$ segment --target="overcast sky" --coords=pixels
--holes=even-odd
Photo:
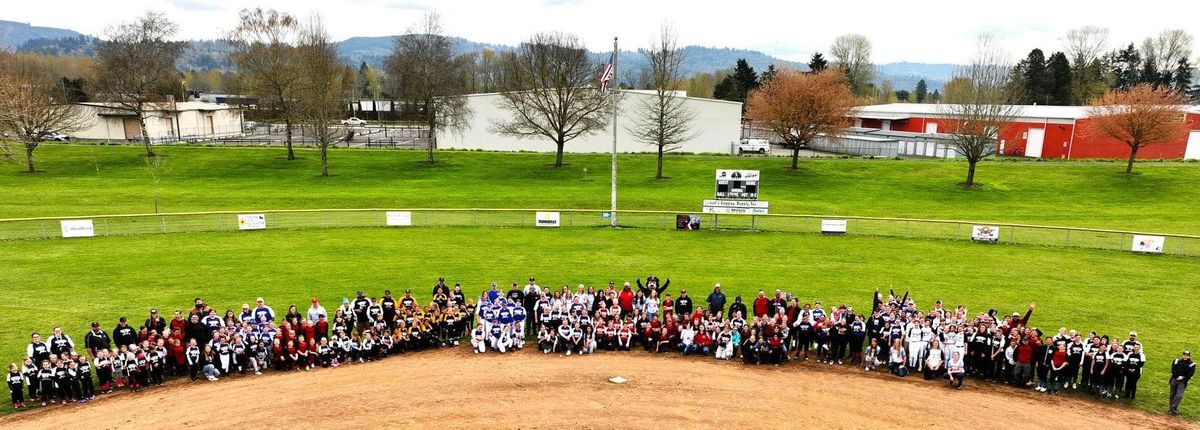
[[[683,44],[754,49],[788,60],[805,61],[813,51],[825,51],[837,34],[862,33],[873,41],[875,62],[963,62],[969,55],[975,35],[984,32],[999,36],[1015,56],[1036,47],[1051,51],[1059,49],[1061,36],[1071,28],[1092,24],[1111,28],[1114,45],[1138,41],[1169,27],[1199,31],[1200,1],[1176,0],[1134,3],[1103,0],[1093,1],[1016,0],[981,2],[965,0],[869,1],[812,2],[796,0],[788,1],[544,0],[269,0],[256,1],[204,0],[54,0],[52,9],[45,3],[29,1],[10,2],[0,12],[0,18],[43,26],[61,27],[95,35],[102,34],[106,26],[150,10],[164,12],[180,24],[183,38],[216,38],[235,24],[238,8],[259,6],[280,9],[298,15],[321,14],[332,35],[338,40],[353,36],[383,36],[401,33],[427,9],[433,8],[442,14],[448,34],[482,42],[516,44],[534,31],[566,30],[580,35],[592,51],[607,51],[614,36],[620,37],[623,49],[645,45],[662,21],[676,26]],[[995,10],[981,10],[984,4]]]

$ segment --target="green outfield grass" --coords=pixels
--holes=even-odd
[[[0,244],[0,355],[6,363],[21,358],[31,330],[45,333],[60,324],[80,343],[92,319],[110,331],[119,316],[128,316],[138,325],[152,306],[169,315],[173,309],[186,309],[197,295],[220,310],[235,309],[261,295],[280,313],[291,303],[304,308],[310,295],[320,297],[328,310],[360,288],[375,296],[387,287],[395,291],[411,288],[424,301],[438,275],[462,284],[474,296],[492,280],[504,283],[536,276],[543,286],[617,283],[653,274],[672,280],[670,293],[686,289],[701,302],[716,281],[731,295],[751,296],[759,289],[793,291],[804,301],[821,300],[828,306],[845,303],[862,312],[869,308],[872,288],[910,289],[923,309],[939,298],[951,306],[964,303],[973,314],[995,308],[1002,312],[1024,311],[1030,301],[1038,302],[1031,324],[1052,332],[1062,326],[1121,337],[1133,328],[1141,334],[1149,358],[1136,407],[1165,411],[1168,362],[1186,347],[1196,348],[1194,306],[1200,276],[1195,258],[945,241],[722,231],[683,232],[641,229],[559,228],[399,228],[289,230],[105,237],[76,240],[13,241]],[[1193,395],[1182,408],[1194,420],[1199,402]]]
[[[650,155],[622,155],[620,159],[620,204],[621,208],[697,211],[703,199],[712,197],[715,168],[762,169],[762,200],[770,201],[772,213],[783,213],[907,217],[1040,224],[1193,234],[1200,233],[1200,163],[1141,163],[1131,177],[1121,174],[1123,165],[1112,163],[1022,163],[991,161],[980,164],[978,178],[984,185],[980,190],[959,189],[967,165],[958,161],[804,159],[800,171],[787,171],[788,160],[782,158],[713,156],[668,156],[665,171],[669,179],[653,180],[655,161]],[[158,151],[167,156],[160,178],[160,212],[228,210],[319,208],[480,207],[605,209],[609,203],[608,155],[567,155],[565,168],[548,167],[553,155],[464,152],[440,152],[440,165],[425,165],[423,151],[334,150],[331,154],[331,178],[319,178],[319,160],[312,150],[299,150],[302,160],[286,162],[281,148],[233,148],[165,147]],[[152,182],[137,146],[45,145],[36,152],[43,174],[22,174],[23,165],[0,163],[0,218],[153,212]]]

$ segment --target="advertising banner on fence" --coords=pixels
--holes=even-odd
[[[998,241],[1000,228],[997,226],[975,225],[972,228],[971,241],[994,243]]]
[[[846,234],[847,221],[844,219],[823,219],[821,223],[821,233],[826,234]]]
[[[266,228],[265,214],[238,214],[238,224],[239,230],[260,230]]]
[[[79,220],[61,220],[60,225],[62,237],[66,238],[81,237],[91,237],[95,236],[93,222],[91,219],[81,219]]]
[[[703,213],[714,214],[727,214],[750,215],[768,215],[768,209],[762,208],[723,207],[717,207],[707,206],[703,208]]]
[[[560,227],[560,212],[536,212],[535,221],[536,227]]]
[[[681,214],[677,214],[676,221],[676,228],[682,230],[699,230],[701,217],[699,215]]]
[[[386,226],[412,226],[412,211],[388,211],[386,214]]]
[[[1136,252],[1155,253],[1162,253],[1165,237],[1161,236],[1143,235],[1134,235],[1132,242],[1132,251]]]

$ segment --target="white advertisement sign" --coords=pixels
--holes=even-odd
[[[386,214],[386,226],[412,226],[412,211],[388,211]]]
[[[766,209],[769,207],[769,202],[765,201],[754,201],[732,200],[704,200],[702,206],[723,207],[759,208]]]
[[[266,228],[265,214],[238,214],[238,224],[239,230],[260,230]]]
[[[998,241],[1000,229],[998,226],[974,225],[972,228],[972,235],[971,237],[972,241],[987,242],[991,242],[993,243]]]
[[[81,237],[91,237],[95,236],[93,222],[91,219],[81,219],[79,220],[61,220],[60,223],[62,237],[66,238]]]
[[[560,212],[536,212],[535,221],[536,227],[560,227]]]
[[[846,234],[847,222],[845,219],[823,219],[821,223],[821,232],[824,234]]]
[[[717,207],[707,206],[703,208],[703,213],[714,214],[727,214],[750,215],[764,215],[768,214],[768,209],[762,208],[752,208],[730,207]]]
[[[1155,253],[1162,253],[1165,238],[1161,236],[1141,235],[1134,235],[1132,242],[1132,251],[1136,252]]]

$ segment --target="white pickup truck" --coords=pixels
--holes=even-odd
[[[770,152],[770,142],[766,139],[758,139],[753,138],[749,139],[742,139],[736,143],[737,153],[740,154],[753,153],[762,154],[766,154]]]

